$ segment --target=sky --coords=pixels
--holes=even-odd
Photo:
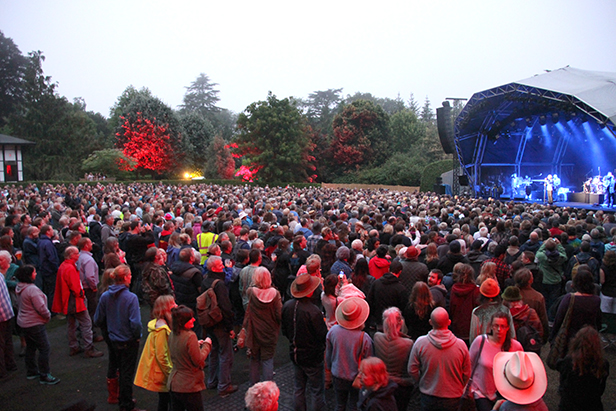
[[[567,66],[588,70],[616,72],[616,0],[492,0],[320,1],[227,1],[53,0],[0,0],[0,30],[14,41],[24,55],[38,49],[45,55],[44,72],[59,84],[58,92],[68,98],[83,97],[88,109],[108,116],[110,108],[128,86],[149,88],[152,93],[174,109],[181,104],[187,86],[203,72],[218,85],[220,106],[238,113],[254,102],[266,100],[269,90],[279,98],[289,97],[306,98],[313,91],[342,88],[344,96],[360,92],[382,97],[409,99],[411,92],[421,105],[427,97],[435,109],[447,97],[470,98],[473,93]]]

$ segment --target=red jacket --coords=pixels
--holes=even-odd
[[[76,300],[76,308],[75,312],[78,313],[86,310],[85,297],[82,286],[78,269],[76,267],[75,262],[68,260],[64,260],[60,266],[57,273],[55,293],[52,308],[53,312],[58,313],[67,314],[69,302],[69,297],[72,293]]]
[[[369,260],[369,273],[376,279],[381,278],[384,274],[388,272],[391,264],[390,260],[386,258],[381,258],[375,255],[374,257]]]

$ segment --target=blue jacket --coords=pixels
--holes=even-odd
[[[49,237],[45,235],[40,235],[38,242],[38,248],[39,262],[38,273],[44,276],[50,276],[56,274],[60,264],[56,249],[53,243]]]
[[[140,339],[142,326],[139,304],[137,296],[128,290],[127,286],[123,284],[121,285],[112,285],[101,297],[94,318],[94,324],[102,328],[106,325],[110,340],[114,342],[126,342]]]

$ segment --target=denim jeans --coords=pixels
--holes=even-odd
[[[253,385],[261,381],[273,381],[274,366],[274,362],[273,358],[266,360],[260,360],[260,358],[255,358],[251,357],[250,364],[250,384]]]
[[[231,372],[234,356],[233,343],[228,332],[218,326],[217,328],[207,330],[207,335],[212,339],[212,346],[209,358],[209,372],[207,385],[209,389],[217,386],[218,391],[225,391],[231,384]]]
[[[41,374],[45,375],[50,373],[49,360],[50,348],[45,325],[41,324],[32,327],[22,328],[26,342],[26,349],[25,360],[27,375],[34,375]],[[38,361],[36,361],[36,351],[39,351]]]
[[[67,315],[68,328],[67,333],[68,333],[69,347],[73,349],[79,348],[79,344],[76,333],[77,329],[76,321],[77,323],[78,321],[83,341],[83,347],[86,351],[93,347],[92,322],[87,310],[85,310],[78,313]]]
[[[56,281],[56,274],[51,275],[41,276],[42,280],[42,289],[43,293],[47,296],[48,304],[48,308],[52,313],[52,306],[54,298],[55,293]]]
[[[345,411],[347,408],[347,402],[349,411],[356,411],[359,398],[359,390],[352,387],[353,381],[343,379],[333,376],[333,386],[335,391],[336,401],[336,411]]]
[[[327,409],[325,399],[324,370],[324,363],[322,362],[313,366],[301,366],[294,364],[294,399],[295,411],[304,411],[308,410],[315,411],[322,411]]]

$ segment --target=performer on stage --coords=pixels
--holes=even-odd
[[[615,179],[612,172],[608,172],[606,176],[604,177],[603,181],[603,185],[605,189],[605,204],[609,207],[614,207],[616,201],[615,190]]]
[[[545,191],[546,189],[548,200],[548,204],[552,205],[553,203],[553,199],[554,181],[553,177],[550,173],[544,181]]]
[[[524,178],[526,200],[530,200],[531,198],[532,186],[531,188],[532,182],[529,176],[527,174]]]

